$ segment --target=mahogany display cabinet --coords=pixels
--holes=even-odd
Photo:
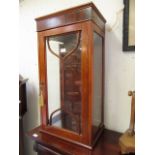
[[[51,14],[42,17],[36,18],[38,38],[39,60],[40,98],[41,120],[41,124],[38,130],[43,134],[53,137],[53,136],[63,141],[66,141],[72,144],[92,149],[103,131],[104,127],[103,115],[104,107],[104,52],[105,30],[105,25],[106,21],[102,15],[98,10],[93,3],[88,3],[83,5],[72,8]]]

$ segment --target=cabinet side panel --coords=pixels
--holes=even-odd
[[[102,64],[102,37],[98,34],[95,31],[93,35],[94,44],[94,48],[93,63],[93,68],[94,72],[93,73],[93,77],[94,81],[93,82],[94,86],[93,93],[93,98],[92,115],[92,120],[93,132],[93,136],[95,135],[98,129],[98,128],[102,122],[102,109],[101,111],[102,103],[102,77],[103,79],[102,72],[103,67]]]

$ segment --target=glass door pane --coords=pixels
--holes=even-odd
[[[47,37],[46,40],[47,72],[48,94],[48,109],[49,121],[49,125],[58,127],[59,128],[63,128],[80,134],[81,130],[81,100],[82,102],[81,95],[81,34],[78,30],[78,32],[68,33],[60,35],[52,36]]]

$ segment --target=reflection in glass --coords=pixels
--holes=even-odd
[[[80,32],[76,32],[72,33],[69,33],[61,35],[53,36],[51,36],[46,39],[47,67],[48,94],[48,107],[49,123],[50,125],[76,132],[80,134],[81,130],[81,55]]]
[[[93,35],[94,41],[94,53],[93,60],[94,58],[93,66],[94,74],[93,72],[94,84],[93,101],[93,135],[94,137],[96,133],[98,128],[101,123],[102,119],[102,109],[101,111],[102,105],[102,77],[103,79],[102,72],[102,68],[103,70],[102,65],[103,65],[102,62],[102,37],[96,33],[94,31],[94,37]]]

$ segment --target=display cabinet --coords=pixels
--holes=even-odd
[[[83,5],[37,18],[36,18],[38,38],[39,60],[40,97],[41,124],[39,131],[43,134],[56,137],[59,139],[67,141],[91,149],[94,145],[102,132],[104,128],[103,116],[104,106],[104,52],[105,30],[105,23],[106,21],[102,15],[98,10],[93,3],[89,3]]]

